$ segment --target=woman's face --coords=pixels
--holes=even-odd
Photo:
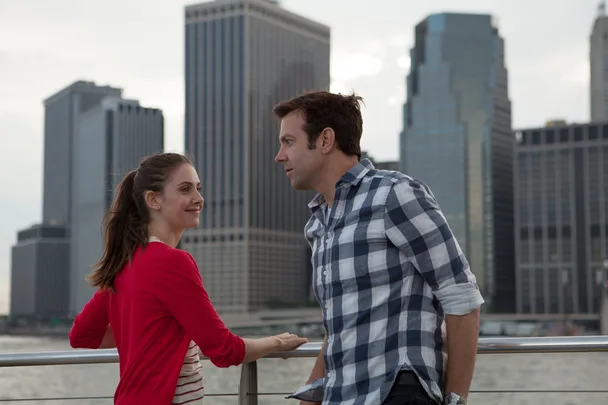
[[[196,171],[192,165],[188,164],[182,164],[171,173],[164,186],[162,193],[155,196],[155,206],[153,208],[157,213],[156,217],[163,220],[169,225],[171,229],[178,232],[188,228],[194,228],[199,226],[200,220],[200,214],[203,207],[204,201],[200,193],[201,184]]]

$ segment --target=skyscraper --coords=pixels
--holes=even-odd
[[[11,317],[28,319],[32,321],[43,320],[49,320],[55,317],[64,317],[68,314],[69,294],[69,240],[66,235],[67,227],[60,225],[36,225],[18,232],[17,237],[17,242],[12,248],[11,272],[10,313]]]
[[[400,154],[402,171],[425,182],[432,188],[454,233],[466,254],[490,308],[497,312],[515,312],[515,287],[513,213],[513,188],[512,177],[514,141],[511,129],[511,107],[507,89],[507,73],[504,61],[504,43],[494,19],[489,15],[442,13],[431,15],[415,27],[415,43],[410,53],[411,65],[407,81],[407,99],[404,109],[404,129],[401,135]]]
[[[280,7],[277,2],[265,0],[217,0],[185,7],[185,83],[186,93],[185,150],[193,157],[202,183],[205,205],[200,228],[186,233],[182,246],[195,257],[214,303],[220,311],[251,311],[269,304],[293,303],[307,300],[310,280],[308,247],[303,236],[303,228],[308,216],[307,202],[312,198],[311,193],[293,192],[280,167],[273,162],[278,146],[278,127],[271,110],[280,101],[310,90],[327,90],[329,86],[330,31],[328,27],[299,16]]]
[[[595,122],[608,120],[608,18],[605,11],[605,3],[601,2],[598,8],[598,14],[594,22],[590,38],[590,109],[591,121]]]
[[[164,139],[164,120],[162,112],[158,109],[141,107],[138,101],[109,96],[103,99],[100,104],[82,114],[76,126],[73,161],[72,213],[70,223],[70,240],[71,244],[70,259],[70,311],[73,315],[78,312],[94,292],[85,279],[101,256],[103,247],[102,218],[111,203],[118,183],[127,172],[137,168],[143,157],[163,151]]]
[[[578,124],[567,125],[563,123],[555,126],[526,129],[518,132],[515,178],[517,270],[517,311],[525,313],[599,313],[601,306],[601,293],[607,279],[608,265],[608,124],[602,123]]]
[[[44,100],[44,126],[43,223],[18,231],[17,242],[11,250],[11,316],[31,318],[67,315],[69,307],[70,281],[70,221],[72,213],[72,200],[74,168],[74,146],[77,128],[81,115],[100,104],[106,96],[120,96],[123,90],[107,86],[97,86],[94,82],[76,81]]]
[[[65,225],[69,222],[71,213],[72,173],[72,155],[77,123],[81,114],[98,105],[105,96],[118,96],[122,95],[122,89],[105,86],[97,86],[94,82],[77,81],[61,90],[44,100],[45,113],[44,122],[44,170],[43,193],[43,223],[61,224]]]

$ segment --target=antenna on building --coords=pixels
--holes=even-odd
[[[601,1],[598,5],[598,14],[601,18],[602,17],[606,15],[606,6],[605,1]]]

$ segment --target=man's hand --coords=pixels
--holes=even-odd
[[[307,384],[312,382],[325,376],[325,367],[324,354],[327,342],[327,336],[325,336],[323,344],[321,349],[318,355],[310,375]],[[320,405],[322,402],[314,402],[300,401],[300,405]]]

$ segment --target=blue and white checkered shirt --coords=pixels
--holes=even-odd
[[[445,361],[442,328],[445,314],[463,315],[479,307],[484,302],[477,286],[475,278],[432,193],[426,185],[398,172],[376,170],[368,159],[364,159],[343,176],[336,186],[335,198],[328,220],[323,217],[329,206],[319,194],[309,205],[312,215],[305,228],[305,234],[312,248],[313,279],[315,295],[321,305],[327,337],[325,357],[326,376],[300,389],[288,397],[321,401],[325,405],[350,404],[379,405],[386,399],[400,369],[414,372],[430,396],[439,402],[443,399]]]

